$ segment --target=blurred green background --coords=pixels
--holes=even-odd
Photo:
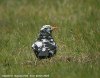
[[[100,0],[0,0],[0,75],[7,74],[21,74],[19,75],[28,74],[49,74],[50,78],[99,78],[100,76]],[[58,46],[58,48],[57,55],[50,60],[46,60],[38,61],[36,66],[34,63],[36,59],[34,54],[31,48],[31,46],[35,41],[37,39],[40,28],[46,24],[54,25],[58,27],[58,30],[57,30],[53,32],[53,36]]]

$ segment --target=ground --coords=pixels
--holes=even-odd
[[[18,0],[0,0],[0,76],[7,75],[43,75],[49,75],[49,78],[99,78],[100,76],[100,0],[47,0]],[[31,46],[35,41],[37,39],[40,28],[46,24],[54,25],[58,27],[58,29],[53,32],[53,36],[58,46],[57,55],[55,56],[51,59],[48,59],[39,61],[38,60],[36,66],[35,63],[36,59],[34,54],[31,48]]]

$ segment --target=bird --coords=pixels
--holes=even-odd
[[[40,30],[38,37],[34,43],[32,45],[32,49],[35,55],[38,59],[45,59],[53,57],[55,55],[56,55],[57,50],[57,46],[56,42],[55,42],[53,37],[52,36],[52,31],[56,29],[57,29],[57,27],[49,25],[43,25],[41,29]]]

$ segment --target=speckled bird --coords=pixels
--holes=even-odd
[[[56,53],[57,49],[57,46],[52,36],[52,31],[58,27],[54,27],[50,25],[44,25],[40,30],[39,36],[35,42],[32,46],[32,50],[33,50],[37,58],[41,59],[45,59],[53,57]]]

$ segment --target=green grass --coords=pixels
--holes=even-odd
[[[1,76],[5,74],[16,75],[18,74],[23,75],[32,74],[30,75],[41,74],[39,75],[49,74],[50,78],[99,78],[100,76],[100,24],[100,0],[38,0],[0,0],[0,74]],[[58,48],[57,55],[50,60],[46,60],[38,61],[36,66],[35,63],[35,56],[33,52],[32,51],[31,46],[38,36],[39,31],[41,27],[46,24],[55,25],[58,27],[58,30],[53,32],[53,36],[58,46]]]

